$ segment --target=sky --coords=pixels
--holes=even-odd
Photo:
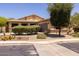
[[[46,3],[0,3],[0,16],[4,17],[13,18],[20,18],[26,16],[28,16],[34,14],[42,17],[46,19],[47,18],[49,18],[49,13],[47,9],[48,8],[48,4]],[[71,14],[73,15],[75,12],[79,12],[79,4],[74,4],[74,7]]]

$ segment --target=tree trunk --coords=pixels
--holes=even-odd
[[[3,34],[5,37],[5,27],[3,27]]]
[[[4,37],[5,36],[5,32],[3,32]]]
[[[59,36],[61,36],[61,28],[59,28]]]
[[[68,36],[70,33],[70,27],[68,27],[67,34]]]
[[[1,34],[3,31],[2,30],[2,26],[1,29]]]

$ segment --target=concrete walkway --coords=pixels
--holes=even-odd
[[[16,43],[20,44],[33,43],[46,44],[50,43],[63,42],[79,42],[79,38],[73,38],[69,39],[63,38],[50,38],[46,39],[42,39],[32,40],[20,41],[0,41],[0,45],[3,44],[8,44],[6,43],[10,44],[8,43],[13,44],[18,44]]]
[[[41,56],[79,56],[79,54],[71,50],[61,46],[54,43],[52,45],[50,44],[34,44],[35,47],[40,57]]]

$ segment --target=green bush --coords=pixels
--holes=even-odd
[[[25,32],[25,27],[23,26],[17,26],[13,28],[12,31],[16,34],[21,34]]]
[[[38,33],[37,35],[37,39],[46,39],[46,35],[43,33]]]
[[[36,25],[31,25],[33,26],[17,26],[12,29],[13,33],[18,34],[24,34],[22,33],[32,34],[36,33],[40,30],[40,26]]]

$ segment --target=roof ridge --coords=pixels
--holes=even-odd
[[[30,17],[34,16],[38,17],[42,19],[44,19],[44,18],[34,14],[31,15],[27,16],[25,16],[18,19],[20,19]]]

